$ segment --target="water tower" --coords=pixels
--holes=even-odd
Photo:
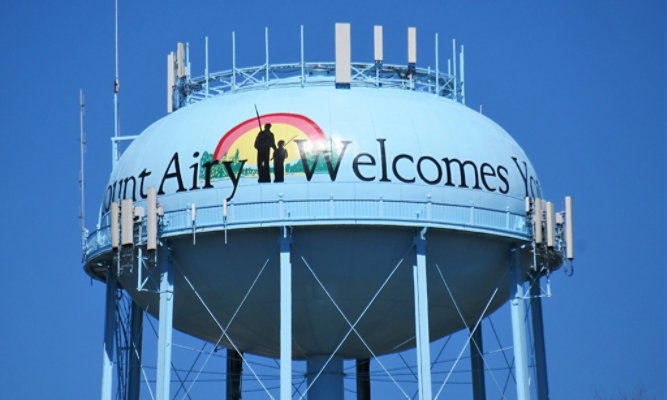
[[[292,360],[306,360],[308,379],[307,399],[343,399],[343,359],[363,360],[413,347],[417,352],[419,399],[432,399],[429,342],[467,327],[474,339],[481,319],[511,299],[518,398],[528,397],[527,357],[523,319],[523,281],[558,268],[566,257],[572,259],[571,200],[566,198],[566,212],[555,213],[553,204],[542,200],[540,183],[528,157],[508,133],[484,115],[465,106],[464,53],[455,46],[446,68],[441,68],[436,54],[435,69],[417,67],[416,28],[408,28],[407,64],[384,64],[382,27],[374,27],[374,62],[351,62],[350,24],[336,24],[335,62],[313,63],[304,61],[302,29],[301,61],[293,64],[270,64],[267,31],[266,64],[249,68],[234,67],[229,71],[191,75],[188,46],[181,44],[168,56],[167,115],[150,126],[119,155],[117,144],[128,137],[114,137],[114,167],[105,190],[96,229],[88,234],[85,243],[85,272],[108,285],[103,398],[110,398],[114,297],[118,285],[130,294],[136,307],[159,317],[156,398],[169,399],[172,328],[228,348],[236,357],[229,368],[240,370],[246,353],[280,358],[280,399],[292,399]]]

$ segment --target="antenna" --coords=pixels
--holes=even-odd
[[[114,138],[116,138],[120,135],[119,130],[118,101],[119,85],[119,65],[118,42],[118,0],[115,0],[115,39],[114,37],[115,45],[115,69],[114,92]],[[112,167],[115,169],[118,158],[118,145],[116,140],[112,140]]]
[[[301,75],[301,85],[303,88],[305,80],[305,74],[304,76],[305,70],[304,49],[304,29],[303,25],[300,25],[300,53]]]
[[[350,23],[335,23],[335,65],[336,63],[335,72],[336,76],[335,78],[336,88],[350,88],[351,76],[351,56],[350,33]]]
[[[413,90],[414,88],[414,76],[416,69],[416,60],[417,56],[416,41],[416,27],[408,27],[408,47],[407,51],[408,61],[407,70],[407,74],[409,78],[410,89]]]
[[[176,82],[175,71],[175,57],[173,52],[170,52],[167,56],[167,112],[170,113],[174,111],[173,97],[173,93]]]
[[[116,202],[112,202],[110,206],[110,210],[111,222],[110,224],[111,228],[111,246],[113,250],[118,249],[119,245],[119,204]]]
[[[268,27],[265,27],[265,50],[266,68],[265,75],[266,83],[267,88],[269,84],[269,45],[268,40],[269,42],[268,33]]]
[[[185,47],[184,43],[179,42],[177,45],[177,52],[176,65],[177,71],[176,75],[178,79],[182,79],[186,77],[185,51]]]
[[[133,244],[133,238],[134,234],[133,227],[133,217],[134,219],[133,210],[134,206],[133,204],[133,200],[130,198],[121,200],[120,210],[121,228],[121,245],[124,246]]]
[[[435,73],[436,77],[435,82],[435,94],[438,95],[440,89],[439,88],[439,56],[438,51],[439,53],[438,33],[436,33],[435,36]]]
[[[378,87],[380,86],[379,81],[380,71],[382,67],[383,59],[383,27],[379,25],[374,25],[374,50],[375,72],[375,78],[376,86]]]
[[[464,47],[462,44],[460,47],[459,60],[460,64],[459,73],[460,71],[461,88],[461,101],[465,106],[465,85],[464,80],[465,82],[464,71]]]
[[[84,162],[85,144],[86,146],[83,121],[84,121],[85,104],[83,90],[80,88],[80,181],[79,179],[81,195],[81,209],[80,213],[82,237],[82,247],[85,251],[86,247],[87,231],[85,227],[85,205]]]
[[[148,189],[146,204],[147,213],[146,214],[147,221],[146,226],[146,249],[150,251],[157,249],[157,222],[158,210],[156,188],[151,186]],[[113,220],[113,213],[112,218]]]
[[[383,27],[378,25],[374,25],[374,61],[378,64],[382,64],[383,60]]]
[[[416,42],[417,38],[416,37],[417,33],[415,27],[408,27],[408,65],[412,67],[416,64],[417,55]]]
[[[186,42],[185,46],[186,68],[185,66],[186,75],[186,79],[189,80],[191,76],[191,72],[190,74],[191,69],[190,56],[189,57],[190,51],[190,46],[189,42]]]
[[[567,257],[570,261],[574,259],[573,226],[573,217],[572,196],[566,196],[565,199],[565,214],[566,223],[565,221],[566,237],[566,245]]]
[[[458,100],[457,85],[457,71],[456,44],[456,40],[452,38],[452,57],[453,77],[454,91],[453,96],[454,94],[454,100],[456,101]]]
[[[205,39],[205,92],[207,99],[209,96],[209,49],[208,36],[206,36]]]
[[[543,233],[542,229],[543,217],[543,200],[539,198],[535,198],[534,201],[534,234],[535,243],[540,245],[543,241]]]
[[[232,91],[236,91],[236,46],[235,35],[235,31],[232,31]]]
[[[547,247],[553,248],[555,243],[554,226],[554,206],[553,202],[547,201],[546,204],[546,213]]]

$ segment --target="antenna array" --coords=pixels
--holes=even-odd
[[[192,78],[189,57],[188,44],[178,43],[176,53],[172,52],[167,57],[167,112],[172,112],[187,105],[204,100],[212,95],[271,87],[334,85],[338,88],[345,89],[357,86],[361,87],[396,88],[433,93],[465,104],[464,65],[464,46],[460,46],[458,57],[459,64],[457,69],[457,49],[455,40],[452,41],[453,56],[448,61],[448,70],[446,74],[439,70],[438,34],[435,35],[435,68],[416,68],[417,54],[417,30],[413,27],[408,28],[407,64],[401,65],[393,65],[385,64],[383,58],[383,26],[374,26],[374,63],[357,63],[351,61],[351,31],[350,24],[339,22],[336,26],[336,45],[335,62],[324,62],[306,63],[304,57],[304,44],[303,25],[300,30],[300,63],[273,64],[269,63],[269,41],[268,28],[265,28],[265,63],[259,66],[246,68],[236,68],[236,34],[232,31],[232,69],[220,72],[211,73],[209,67],[208,37],[205,38],[205,58],[204,75]]]

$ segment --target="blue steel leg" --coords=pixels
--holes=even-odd
[[[529,383],[526,337],[526,330],[524,321],[525,311],[523,282],[519,258],[519,250],[515,248],[511,251],[509,268],[510,290],[510,300],[513,340],[517,397],[518,400],[527,400],[530,398]]]
[[[415,305],[415,323],[417,354],[419,400],[432,400],[432,395],[430,361],[430,345],[429,324],[426,271],[426,260],[425,251],[426,241],[424,235],[424,230],[415,237],[416,255],[413,270]]]
[[[481,322],[477,327],[477,329],[471,332],[472,340],[470,344],[472,377],[473,395],[473,400],[486,400],[485,387],[485,374],[483,354],[482,327]]]
[[[290,250],[291,238],[288,234],[286,228],[282,229],[280,241],[280,400],[291,400],[292,396],[292,277],[290,255]]]
[[[533,331],[534,349],[536,368],[536,381],[538,400],[549,400],[547,369],[545,346],[541,295],[539,277],[537,277],[530,290],[531,298],[531,314]]]
[[[113,379],[113,370],[114,348],[115,336],[117,321],[116,307],[117,299],[117,282],[113,267],[110,267],[107,271],[106,296],[105,327],[103,350],[103,364],[102,379],[101,400],[111,400],[113,387],[112,383]]]
[[[227,359],[226,382],[226,400],[240,400],[242,397],[241,389],[243,366],[243,361],[240,353],[233,349],[227,349]]]
[[[320,374],[320,372],[329,358],[329,355],[312,355],[306,357],[307,381],[309,389],[306,396],[310,400],[340,400],[344,399],[344,361],[342,356],[334,356]],[[317,377],[316,381],[313,380]]]
[[[170,391],[171,367],[172,336],[173,316],[173,285],[174,279],[173,266],[170,256],[170,251],[164,244],[159,251],[159,262],[161,267],[160,284],[159,325],[158,332],[158,352],[156,390],[156,400],[168,400]]]
[[[356,374],[357,400],[370,400],[371,397],[370,392],[370,358],[365,358],[361,359],[356,359]]]
[[[131,336],[130,351],[130,360],[128,392],[129,400],[139,400],[140,394],[141,374],[142,352],[143,311],[139,305],[133,301],[131,307],[131,323],[130,332]]]

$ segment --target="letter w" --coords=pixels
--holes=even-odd
[[[331,180],[334,181],[336,180],[337,174],[338,171],[347,146],[352,142],[350,141],[342,141],[343,147],[338,156],[337,154],[337,162],[335,168],[332,164],[330,152],[326,150],[324,155],[328,170]]]
[[[302,164],[307,180],[310,181],[314,173],[321,151],[317,152],[311,168],[309,168],[308,163],[308,156],[303,148],[303,144],[307,140],[295,140],[298,147]]]
[[[310,181],[316,169],[319,158],[322,153],[322,150],[318,150],[315,155],[312,166],[308,166],[308,156],[302,145],[307,140],[295,140],[298,147],[302,164],[307,180]],[[327,167],[329,175],[332,181],[336,180],[338,171],[340,167],[342,159],[345,153],[347,147],[352,141],[342,141],[343,147],[338,155],[336,155],[337,164],[332,163],[331,151],[327,150],[324,151],[324,157]]]

